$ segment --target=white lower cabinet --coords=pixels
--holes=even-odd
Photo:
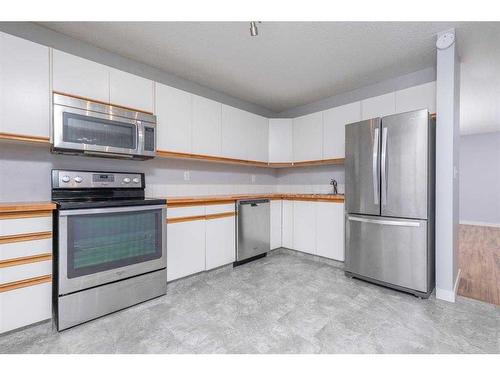
[[[316,209],[315,202],[305,201],[294,201],[293,214],[293,249],[299,251],[312,254],[315,254],[316,248]]]
[[[271,250],[274,249],[282,247],[282,200],[271,200],[270,205],[270,246]]]
[[[52,283],[48,282],[28,287],[16,289],[0,293],[0,333],[10,331],[28,325],[51,318],[52,307],[51,303],[52,299]]]
[[[199,220],[169,223],[167,226],[167,282],[205,270],[205,220]]]
[[[228,264],[229,264],[235,261],[235,219],[234,215],[229,217],[210,219],[206,220],[206,234],[205,265],[205,269],[208,270]]]
[[[314,202],[316,209],[316,250],[315,254],[324,257],[341,261],[344,261],[344,203]]]
[[[283,200],[282,203],[282,247],[290,249],[294,249],[293,242],[293,233],[294,211],[294,202],[290,200]]]

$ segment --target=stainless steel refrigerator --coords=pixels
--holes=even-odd
[[[418,110],[345,125],[346,139],[345,232],[346,275],[352,276],[427,298],[433,290],[435,283],[434,263],[435,159],[435,122],[426,110]]]

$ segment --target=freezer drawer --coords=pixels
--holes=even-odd
[[[396,219],[384,217],[375,217],[356,215],[346,215],[346,258],[345,271],[391,285],[426,293],[428,290],[428,274],[429,270],[427,248],[427,222],[423,220]]]
[[[237,201],[237,247],[236,258],[237,262],[262,254],[267,253],[270,249],[270,203],[269,199],[263,199],[259,200]]]

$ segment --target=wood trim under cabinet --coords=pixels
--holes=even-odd
[[[210,220],[229,217],[234,217],[236,216],[236,212],[224,212],[226,213],[222,213],[212,214],[206,215],[206,220]]]
[[[320,165],[343,165],[345,162],[345,158],[337,158],[335,159],[311,160],[307,161],[295,162],[293,163],[293,167],[309,166]]]
[[[202,199],[191,202],[183,202],[175,203],[177,202],[170,203],[169,204],[167,199],[167,209],[170,208],[190,207],[195,206],[217,205],[228,204],[234,203],[237,199],[235,198],[227,198],[229,199],[211,200],[207,200],[205,201]]]
[[[0,284],[0,293],[27,287],[50,282],[52,281],[52,275],[43,275],[45,276],[41,276],[22,280],[8,283]]]
[[[52,254],[50,253],[43,253],[45,254],[41,254],[32,256],[13,258],[5,260],[0,261],[0,268],[3,268],[15,266],[26,264],[34,263],[38,262],[47,261],[52,259]]]
[[[157,150],[155,155],[166,158],[186,159],[213,162],[231,164],[235,164],[251,166],[262,167],[269,167],[267,162],[254,161],[213,156],[204,155],[187,153],[167,151],[163,150]]]
[[[45,217],[51,217],[52,215],[52,210],[44,210],[40,211],[29,211],[7,212],[0,212],[0,220],[5,219],[15,219],[24,218]]]
[[[89,101],[100,104],[132,111],[139,112],[151,115],[153,115],[153,112],[151,112],[135,108],[125,106],[99,100],[91,98],[65,93],[66,92],[53,91],[54,94],[57,94],[66,96],[78,99]]]
[[[48,137],[36,136],[19,134],[0,132],[0,139],[3,140],[19,141],[24,142],[38,143],[45,144],[49,144],[50,142],[50,138]]]
[[[0,244],[20,242],[29,241],[52,238],[52,231],[47,231],[45,232],[38,232],[12,235],[0,236]]]
[[[51,202],[10,202],[12,203],[6,202],[0,202],[0,213],[17,212],[51,211],[55,209],[56,205]]]
[[[167,224],[172,224],[176,223],[192,221],[205,220],[205,215],[198,215],[194,216],[185,217],[173,218],[167,218]]]
[[[293,167],[293,163],[291,162],[269,162],[268,165],[269,167],[274,168],[288,168]]]

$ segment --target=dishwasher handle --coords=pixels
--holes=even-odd
[[[259,200],[252,200],[238,201],[238,204],[241,205],[249,205],[253,207],[256,207],[261,204],[265,204],[270,202],[270,200],[268,199],[261,199]]]

